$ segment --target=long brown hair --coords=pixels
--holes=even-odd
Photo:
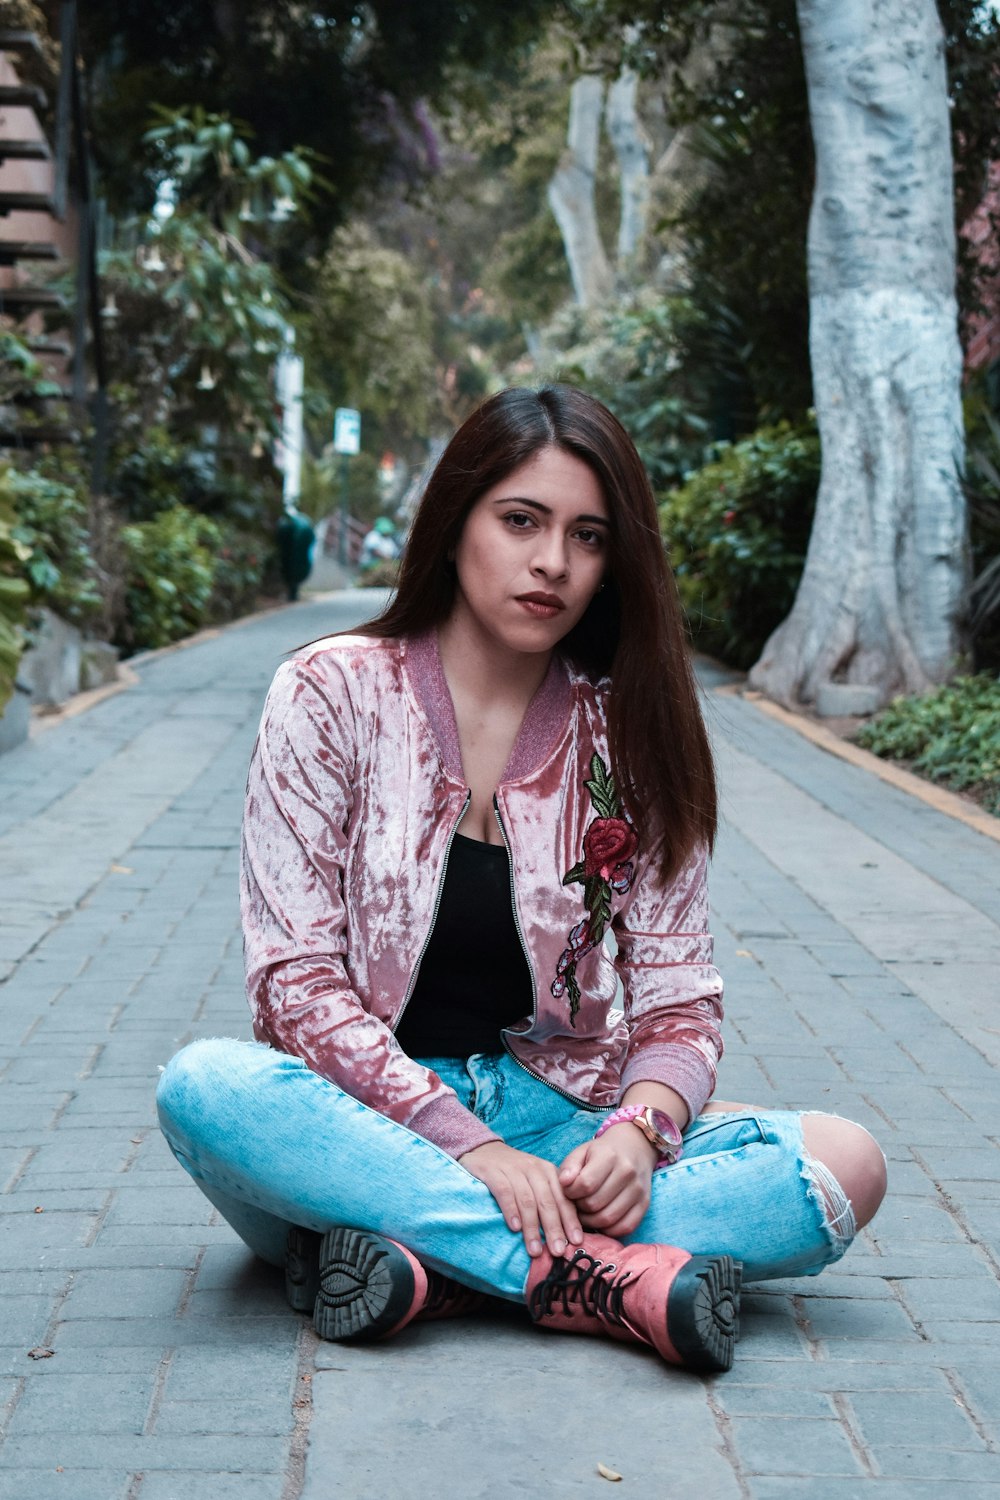
[[[450,559],[468,514],[481,495],[547,446],[559,447],[586,463],[599,481],[610,512],[611,530],[606,581],[577,625],[560,643],[560,651],[591,675],[609,675],[608,732],[613,771],[627,811],[640,829],[660,836],[659,862],[665,879],[674,875],[697,842],[714,843],[717,807],[713,759],[698,700],[681,609],[659,533],[655,503],[649,481],[633,443],[617,419],[598,400],[570,387],[555,385],[536,390],[513,387],[486,400],[457,431],[433,471],[412,524],[396,592],[381,615],[361,628],[361,633],[386,639],[415,634],[447,619],[455,598],[456,574]]]

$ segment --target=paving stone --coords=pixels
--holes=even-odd
[[[855,1475],[864,1471],[839,1421],[800,1417],[780,1418],[757,1415],[753,1417],[735,1417],[730,1424],[730,1432],[742,1466],[752,1474],[821,1475]]]
[[[285,1479],[283,1474],[251,1474],[244,1472],[233,1474],[175,1470],[164,1473],[148,1470],[144,1472],[136,1500],[284,1500]]]
[[[148,1267],[132,1271],[87,1269],[80,1271],[74,1279],[72,1289],[59,1314],[61,1323],[81,1319],[135,1317],[164,1317],[175,1313],[187,1289],[189,1278],[185,1272],[176,1268],[155,1268]]]
[[[10,1466],[0,1470],[0,1500],[131,1500],[133,1478],[131,1474],[105,1469],[69,1469],[61,1465],[57,1471],[53,1464],[51,1472],[35,1467],[11,1470]]]
[[[164,1398],[183,1403],[244,1393],[270,1392],[279,1398],[279,1403],[290,1403],[297,1372],[297,1351],[294,1339],[290,1338],[281,1343],[242,1344],[238,1346],[202,1345],[195,1343],[175,1348],[171,1355],[164,1385]]]
[[[894,1477],[919,1478],[953,1482],[960,1481],[976,1484],[1000,1484],[1000,1458],[996,1453],[959,1451],[887,1445],[873,1447],[872,1456],[880,1472]]]
[[[290,1433],[294,1424],[294,1415],[290,1406],[283,1411],[273,1399],[254,1400],[252,1395],[230,1400],[214,1399],[207,1393],[202,1399],[183,1402],[163,1402],[156,1415],[155,1429],[156,1435],[181,1434],[207,1434],[236,1435],[243,1434],[280,1435]]]
[[[810,1335],[814,1338],[827,1340],[838,1339],[857,1340],[897,1338],[907,1341],[918,1339],[913,1323],[900,1305],[896,1302],[810,1296],[804,1307]]]
[[[894,1500],[918,1500],[923,1496],[930,1500],[940,1500],[940,1481],[862,1477],[847,1479],[826,1476],[816,1479],[798,1477],[792,1478],[750,1476],[748,1483],[749,1500],[871,1500],[876,1497]],[[983,1500],[1000,1492],[1000,1486],[992,1485],[986,1487],[958,1484],[954,1491],[963,1500]]]
[[[286,1311],[281,1316],[255,1315],[239,1317],[170,1318],[150,1316],[81,1319],[60,1323],[56,1342],[59,1348],[102,1347],[113,1344],[167,1349],[189,1344],[239,1347],[252,1346],[258,1341],[279,1343],[279,1347],[292,1347],[298,1330]]]
[[[133,1374],[122,1376],[105,1373],[101,1375],[99,1400],[95,1402],[93,1376],[83,1373],[70,1374],[60,1370],[42,1379],[30,1379],[7,1429],[7,1438],[15,1440],[33,1435],[54,1434],[141,1434],[152,1394],[152,1382],[146,1383]]]
[[[921,1448],[964,1449],[978,1453],[986,1452],[986,1445],[967,1414],[955,1401],[942,1400],[939,1394],[915,1392],[868,1391],[851,1394],[851,1405],[860,1431],[869,1448],[884,1445]]]
[[[140,1472],[148,1468],[185,1471],[190,1469],[240,1473],[244,1467],[251,1472],[278,1472],[284,1468],[288,1445],[285,1438],[240,1434],[236,1441],[226,1436],[187,1434],[172,1436],[142,1436],[130,1434],[116,1434],[113,1446],[115,1459],[127,1471]],[[9,1438],[4,1447],[4,1458],[11,1466],[29,1470],[49,1470],[59,1463],[68,1470],[106,1467],[111,1445],[103,1434],[73,1432],[57,1436],[43,1447],[35,1435]]]

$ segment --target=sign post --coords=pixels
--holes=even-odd
[[[347,533],[349,510],[349,458],[360,453],[361,425],[361,415],[358,410],[349,408],[336,408],[335,413],[333,446],[335,452],[341,455],[341,486],[338,560],[343,567],[347,565]]]

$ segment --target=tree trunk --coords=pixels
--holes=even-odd
[[[638,77],[632,70],[624,68],[609,90],[605,120],[607,131],[619,165],[620,183],[620,209],[617,257],[619,276],[633,264],[642,243],[649,195],[649,151],[636,106]]]
[[[819,687],[831,682],[868,685],[880,703],[899,691],[918,691],[949,676],[959,659],[958,621],[967,565],[962,465],[961,358],[957,330],[950,132],[942,30],[933,0],[797,0],[818,169],[809,230],[810,338],[816,405],[823,451],[822,478],[806,564],[793,609],[768,642],[751,675],[751,683],[783,702],[814,701]]]
[[[595,208],[595,189],[598,145],[605,87],[601,79],[588,75],[575,80],[571,92],[567,147],[559,166],[549,183],[548,198],[562,236],[577,302],[584,306],[591,306],[605,299],[612,291],[612,274],[600,235]]]

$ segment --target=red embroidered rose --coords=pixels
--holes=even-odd
[[[617,870],[634,858],[638,847],[638,839],[632,827],[621,818],[596,818],[588,828],[583,839],[584,869],[587,878],[597,876],[611,883]]]
[[[569,995],[569,1023],[575,1027],[581,999],[581,990],[576,967],[601,943],[612,916],[612,896],[628,893],[634,876],[634,858],[638,850],[638,834],[622,815],[622,805],[613,777],[599,754],[595,753],[590,760],[590,777],[584,783],[597,816],[587,829],[583,839],[583,856],[563,876],[563,886],[581,883],[584,888],[586,914],[570,931],[568,945],[558,959],[555,978],[550,987],[553,998]]]

